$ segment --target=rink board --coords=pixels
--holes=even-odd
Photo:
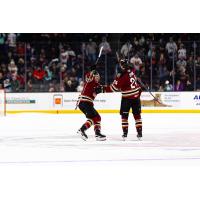
[[[29,112],[40,113],[63,114],[73,114],[80,113],[80,111],[75,109],[77,102],[78,97],[80,93],[7,93],[6,96],[6,113],[11,114],[24,112],[31,113]],[[143,92],[141,97],[142,103],[142,112],[145,113],[200,113],[200,92],[156,92],[152,93],[160,100],[161,104],[157,103],[149,93]],[[95,107],[100,113],[119,113],[120,106],[121,100],[121,93],[106,93],[104,94],[99,94],[94,101]]]

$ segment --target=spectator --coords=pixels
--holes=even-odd
[[[89,61],[94,63],[96,61],[96,57],[97,45],[92,39],[89,39],[89,42],[86,47],[86,53]]]
[[[8,69],[9,73],[8,76],[10,76],[10,77],[14,75],[17,76],[17,73],[18,69],[16,65],[15,64],[14,60],[11,60],[10,64],[8,65]]]
[[[200,55],[199,57],[198,55],[197,60],[195,60],[195,65],[197,69],[200,69]],[[191,69],[194,65],[194,64],[192,56],[191,55],[191,60],[187,62],[190,62]]]
[[[175,86],[174,87],[174,91],[183,91],[184,87],[183,88],[183,83],[179,80],[177,80]]]
[[[75,89],[74,85],[73,85],[71,80],[70,80],[66,77],[64,80],[64,84],[65,92],[71,92],[75,91]]]
[[[130,63],[132,63],[136,71],[139,71],[141,66],[142,66],[142,61],[139,57],[138,54],[135,54],[135,56],[131,58]]]
[[[52,70],[51,72],[48,66],[45,66],[44,70],[45,68],[45,75],[44,79],[47,81],[53,80],[52,79],[52,75],[53,77],[52,72]]]
[[[1,65],[1,70],[4,75],[4,77],[8,74],[8,70],[6,65],[7,64],[3,63]]]
[[[157,71],[157,64],[156,66],[157,62],[157,58],[155,46],[151,46],[153,47],[149,49],[148,54],[149,62],[152,64],[152,68],[154,72],[155,75]]]
[[[45,71],[39,67],[37,67],[33,72],[33,77],[34,77],[36,81],[42,81],[44,79],[45,75]]]
[[[43,47],[40,51],[40,61],[41,59],[44,60],[46,59],[46,53],[44,48]]]
[[[9,78],[7,76],[4,81],[4,86],[5,92],[11,92],[12,91],[11,88],[11,82]]]
[[[55,63],[54,61],[51,65],[51,68],[50,66],[52,73],[52,80],[59,81],[60,79],[60,74],[61,72],[60,65]]]
[[[162,54],[161,52],[160,57],[158,62],[158,66],[159,74],[162,74],[163,72],[163,70],[166,65],[166,60],[163,52]]]
[[[165,44],[162,37],[161,39],[160,37],[159,42],[159,44],[158,45],[160,53],[164,53],[165,51]]]
[[[134,37],[133,42],[133,51],[136,52],[139,50],[139,42],[137,38],[138,37]]]
[[[65,52],[67,52],[69,56],[75,57],[76,55],[74,51],[72,50],[70,45],[67,45],[67,51]]]
[[[61,78],[64,79],[65,73],[66,75],[67,65],[62,63],[60,67]]]
[[[72,50],[70,45],[67,46],[67,51],[66,51],[69,57],[68,58],[67,63],[67,67],[71,69],[74,64],[76,59],[76,55],[74,51]]]
[[[99,46],[99,49],[103,46],[102,56],[103,55],[110,53],[111,53],[111,49],[110,45],[107,41],[106,37],[104,37],[103,36],[102,41]]]
[[[144,36],[140,36],[142,37],[139,39],[139,44],[142,48],[145,44],[145,40]]]
[[[177,48],[177,47],[176,43],[173,41],[173,37],[170,37],[169,41],[166,45],[166,50],[168,55],[170,59],[173,59],[173,55],[175,59],[176,56]]]
[[[25,51],[25,45],[23,43],[19,42],[17,45],[16,52],[17,50],[17,55],[20,57],[24,57]]]
[[[6,39],[6,34],[2,33],[0,33],[0,59],[3,59],[3,57],[5,53],[4,51],[5,47],[4,47]],[[2,54],[3,54],[3,55],[2,56]]]
[[[69,60],[69,55],[67,51],[66,52],[64,48],[61,48],[60,55],[60,59],[62,64],[67,64],[68,58]]]
[[[180,48],[178,51],[178,59],[182,59],[186,60],[186,48],[185,50],[183,43],[182,45],[181,43]]]
[[[17,38],[16,34],[12,33],[9,33],[7,37],[8,44],[10,48],[15,48],[16,46],[16,38]]]
[[[27,92],[32,92],[33,91],[33,87],[32,80],[30,78],[27,82]]]
[[[180,72],[185,72],[186,70],[187,63],[182,57],[177,61],[176,66],[177,64],[177,71]]]
[[[164,89],[164,91],[168,92],[173,91],[173,87],[169,82],[167,79],[165,82]]]
[[[14,92],[19,92],[20,87],[20,83],[17,79],[16,75],[13,75],[10,82],[11,84],[11,91]]]
[[[20,89],[24,89],[25,87],[25,83],[24,76],[21,74],[17,74],[16,78],[19,82],[20,85]]]
[[[159,92],[164,92],[164,89],[162,85],[160,85],[158,91]]]
[[[186,69],[189,75],[192,76],[193,74],[194,65],[194,61],[193,56],[190,56],[187,62],[187,66]],[[195,64],[198,65],[198,62],[200,67],[200,57],[197,57],[197,60],[195,60]]]
[[[168,71],[166,66],[163,66],[163,68],[160,68],[158,77],[159,77],[161,83],[165,83],[165,81],[167,81],[170,77],[170,72]]]
[[[6,34],[4,33],[0,33],[0,46],[3,45],[4,45],[6,38]]]
[[[55,85],[52,83],[49,84],[49,88],[48,92],[56,92]]]
[[[76,90],[78,91],[76,92],[82,92],[84,84],[83,80],[82,82],[81,80],[80,82]]]
[[[193,87],[190,80],[187,80],[185,87],[184,91],[185,90],[186,91],[193,91],[194,88]]]
[[[129,58],[131,49],[132,49],[132,43],[131,45],[130,41],[127,41],[122,47],[120,53],[121,51],[121,55],[124,57]]]

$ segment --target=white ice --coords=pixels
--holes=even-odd
[[[133,118],[130,114],[129,121],[130,127],[127,141],[122,141],[122,134],[119,114],[101,114],[102,120],[102,133],[107,135],[107,141],[95,141],[93,129],[86,131],[89,137],[88,141],[83,141],[76,132],[85,121],[85,117],[79,114],[65,115],[33,114],[16,114],[0,118],[1,129],[0,134],[0,199],[5,200],[18,199],[22,200],[29,199],[39,200],[52,199],[60,200],[65,199],[152,199],[200,199],[198,183],[200,179],[200,118],[199,114],[143,114],[143,137],[142,141],[137,141]]]

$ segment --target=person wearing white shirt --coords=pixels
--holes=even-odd
[[[131,58],[130,63],[132,63],[136,71],[139,71],[141,66],[142,66],[142,61],[139,57],[138,54],[135,54],[135,56]]]
[[[9,48],[10,47],[16,47],[16,34],[14,33],[9,33],[8,36],[7,40],[8,39]]]
[[[121,51],[121,53],[124,57],[128,57],[129,56],[129,52],[130,52],[132,48],[132,44],[128,41],[122,46],[120,53]]]
[[[166,45],[166,50],[170,58],[173,58],[173,55],[175,55],[177,51],[177,46],[175,42],[174,42],[172,37],[170,37],[170,39],[168,43]]]
[[[66,49],[62,48],[61,50],[60,57],[61,63],[66,64],[67,64],[67,63],[69,56],[68,52],[64,50]]]
[[[180,48],[178,51],[178,58],[181,59],[186,59],[186,48],[185,50],[183,43],[182,45],[181,43]]]

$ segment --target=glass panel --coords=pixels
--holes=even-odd
[[[3,82],[7,92],[70,92],[81,91],[83,84],[85,74],[96,61],[100,47],[104,46],[102,54],[97,65],[97,69],[101,76],[101,84],[111,84],[119,70],[116,52],[123,58],[127,58],[132,66],[135,68],[136,74],[148,87],[151,91],[187,91],[200,90],[200,49],[199,34],[104,34],[11,34],[6,34],[0,33],[0,74],[2,74],[4,80],[0,82],[0,89],[2,86],[1,82]]]

